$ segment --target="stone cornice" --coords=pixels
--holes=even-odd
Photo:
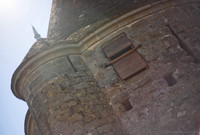
[[[33,129],[34,124],[34,120],[31,115],[29,110],[28,109],[25,120],[25,126],[24,124],[25,128],[24,127],[25,131],[25,135],[33,135],[31,132]]]
[[[178,6],[184,4],[195,2],[200,2],[200,0],[180,0],[172,1],[164,0],[162,1],[161,1],[150,4],[144,6],[134,10],[108,23],[98,29],[88,36],[81,39],[75,40],[75,39],[57,42],[45,48],[25,59],[20,65],[15,72],[12,78],[11,88],[15,96],[23,100],[25,100],[24,96],[23,95],[23,85],[26,80],[26,79],[33,71],[39,67],[44,63],[50,60],[64,55],[75,54],[80,54],[82,53],[88,48],[96,43],[100,42],[105,42],[109,39],[104,40],[107,35],[111,38],[115,35],[114,32],[119,31],[134,23],[135,22],[152,14],[166,9],[170,7]],[[78,41],[77,43],[73,42],[74,41]]]

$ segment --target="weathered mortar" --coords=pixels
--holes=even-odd
[[[109,123],[112,122],[113,117],[111,108],[100,90],[97,86],[93,76],[85,64],[80,55],[71,55],[69,56],[64,56],[53,59],[44,64],[37,69],[26,79],[24,91],[26,91],[25,95],[29,108],[31,114],[34,118],[42,134],[75,134],[90,133],[97,132],[95,129],[95,125],[88,126],[86,125],[96,120],[105,119],[103,124],[100,125],[106,125],[107,117],[110,117]]]
[[[158,12],[142,18],[115,32],[110,35],[105,37],[102,41],[98,42],[93,46],[83,53],[84,58],[89,67],[93,72],[98,84],[106,94],[110,101],[116,114],[122,123],[122,129],[126,129],[127,134],[141,135],[148,134],[152,135],[169,134],[177,134],[181,133],[186,134],[194,134],[198,132],[198,119],[200,110],[199,105],[200,72],[199,59],[200,50],[199,45],[200,41],[199,36],[199,31],[200,17],[198,4],[194,3],[190,3],[165,9]],[[125,33],[133,42],[136,47],[139,43],[143,46],[137,50],[144,58],[148,62],[149,68],[137,75],[125,81],[121,81],[112,67],[104,68],[102,65],[108,61],[101,48],[110,40],[121,33]],[[133,108],[127,112],[123,105],[123,101],[128,100]]]
[[[21,67],[17,71],[19,78],[15,77],[15,85],[14,93],[28,103],[30,112],[27,117],[31,121],[27,123],[27,134],[36,135],[39,131],[43,134],[95,134],[93,135],[112,134],[125,135],[129,134],[140,135],[151,134],[149,135],[174,134],[197,134],[199,126],[198,120],[200,110],[199,106],[200,86],[200,64],[199,66],[200,54],[199,40],[200,31],[199,27],[200,21],[200,15],[199,0],[169,1],[154,3],[133,11],[110,22],[96,30],[94,26],[90,28],[94,31],[91,35],[84,35],[87,32],[80,30],[69,37],[67,41],[60,42],[56,41],[46,40],[37,42],[24,60]],[[121,33],[125,33],[132,42],[134,46],[143,45],[137,50],[142,56],[148,64],[148,68],[136,75],[124,81],[119,78],[117,72],[110,66],[106,68],[104,65],[108,60],[102,50],[102,47]],[[83,36],[77,37],[78,32],[83,32]],[[131,106],[128,110],[126,105]],[[72,44],[73,41],[80,42]],[[39,129],[36,128],[36,123]]]

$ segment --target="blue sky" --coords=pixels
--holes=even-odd
[[[50,15],[51,6],[52,0],[0,0],[0,64],[0,123],[0,135],[24,135],[24,121],[26,112],[28,108],[26,103],[20,100],[13,95],[10,87],[12,74],[13,74],[15,70],[19,65],[30,48],[35,41],[31,26],[33,24],[42,37],[46,37]]]

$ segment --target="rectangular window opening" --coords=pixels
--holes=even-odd
[[[176,84],[177,83],[176,79],[171,75],[173,74],[167,74],[169,75],[165,75],[164,78],[168,84],[168,86],[172,86]]]
[[[122,102],[122,104],[126,110],[127,111],[131,110],[132,109],[132,105],[131,104],[129,101],[129,99],[126,99],[126,100]]]
[[[134,47],[131,41],[126,35],[127,34],[121,34],[121,35],[116,38],[115,38],[108,43],[107,45],[102,48],[105,54],[110,60],[110,62],[106,64],[106,67],[110,65],[112,65],[115,70],[118,74],[121,79],[124,80],[125,80],[131,76],[136,74],[141,71],[147,67],[147,64],[141,55],[137,52],[137,48],[141,47],[140,46],[136,46]]]
[[[111,57],[110,56],[110,60],[113,60],[119,57],[129,51],[133,48],[132,46],[128,46],[128,47],[121,51]]]

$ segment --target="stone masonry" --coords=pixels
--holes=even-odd
[[[29,109],[27,113],[25,124],[25,134],[28,135],[177,135],[181,134],[186,135],[198,135],[200,132],[200,35],[200,0],[181,0],[141,1],[132,6],[126,6],[131,1],[118,1],[113,5],[124,4],[126,5],[117,12],[116,7],[109,10],[112,11],[108,20],[101,22],[97,22],[106,16],[97,16],[93,21],[81,20],[80,26],[75,23],[69,32],[66,28],[73,24],[70,21],[64,26],[62,31],[59,31],[61,27],[63,13],[67,10],[71,11],[72,9],[62,9],[60,4],[62,1],[53,1],[52,12],[49,29],[49,37],[38,41],[33,45],[21,64],[15,72],[12,79],[12,89],[15,96],[27,102]],[[124,33],[132,43],[134,47],[141,45],[136,51],[142,56],[148,65],[147,68],[132,76],[125,80],[120,79],[118,74],[112,65],[107,67],[104,65],[110,61],[104,53],[102,48],[115,38]],[[87,5],[89,1],[80,2],[76,0],[66,2],[77,2],[79,6],[84,8],[79,11],[81,11],[91,4]],[[91,9],[83,14],[89,14],[95,12]],[[101,7],[105,1],[99,1]],[[99,12],[106,13],[107,9]],[[106,8],[111,8],[109,4]],[[124,11],[119,13],[120,10]]]

